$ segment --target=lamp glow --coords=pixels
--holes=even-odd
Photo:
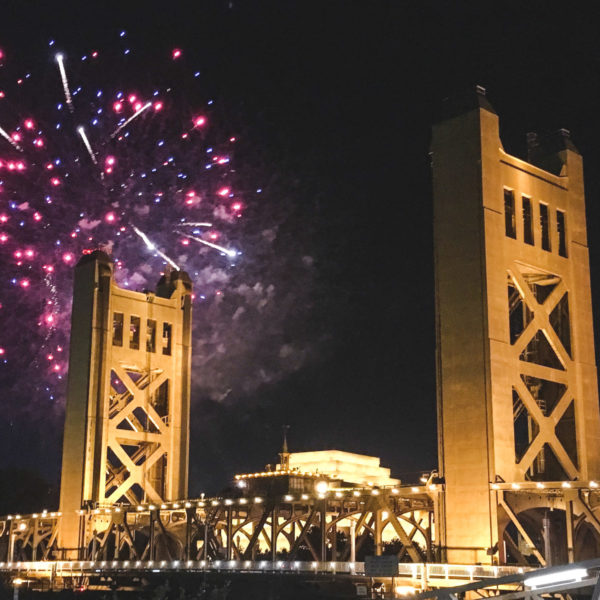
[[[561,583],[576,582],[580,581],[588,574],[587,569],[578,568],[580,569],[573,569],[531,577],[524,580],[524,585],[533,589],[550,586]]]

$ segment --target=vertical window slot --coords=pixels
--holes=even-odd
[[[172,337],[172,324],[164,322],[163,325],[163,338],[162,355],[171,355]]]
[[[547,251],[551,250],[550,234],[549,219],[549,212],[548,205],[540,203],[540,219],[541,237],[541,241],[542,249]]]
[[[504,189],[505,229],[506,236],[515,239],[517,238],[516,231],[515,206],[514,194],[512,190]]]
[[[149,319],[147,320],[146,339],[146,351],[154,353],[156,350],[156,326],[157,324],[155,320]]]
[[[131,315],[130,320],[130,332],[129,345],[130,349],[138,350],[140,341],[140,317]]]
[[[534,245],[533,225],[532,212],[532,206],[531,199],[527,197],[523,196],[522,199],[522,212],[523,220],[524,240],[525,244]]]
[[[123,329],[124,317],[123,313],[114,312],[113,315],[113,329],[112,344],[115,346],[123,346]]]
[[[564,211],[558,210],[556,212],[557,222],[558,244],[558,252],[560,256],[564,257],[568,256],[567,252],[566,233],[566,215]]]

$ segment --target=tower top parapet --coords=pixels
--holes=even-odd
[[[449,119],[471,111],[480,108],[484,109],[494,114],[497,114],[494,108],[489,101],[486,95],[486,89],[478,84],[467,89],[449,96],[444,99],[442,103],[441,113],[438,120],[441,121]]]

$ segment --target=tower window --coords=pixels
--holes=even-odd
[[[113,315],[113,332],[112,341],[113,345],[118,346],[123,346],[123,323],[124,317],[123,313],[114,312]]]
[[[524,238],[524,242],[530,245],[534,245],[533,226],[532,212],[532,208],[531,199],[527,197],[523,196],[522,199],[522,210],[523,220]]]
[[[516,239],[516,231],[515,208],[514,194],[512,190],[504,189],[505,229],[506,236],[511,238]]]
[[[547,251],[551,250],[550,234],[549,223],[549,212],[548,205],[540,203],[540,217],[541,237],[541,241],[542,249]]]
[[[163,325],[163,338],[162,355],[171,355],[172,335],[172,324],[164,322]]]
[[[140,334],[140,317],[131,315],[130,320],[130,334],[129,345],[130,349],[139,350]]]
[[[558,251],[559,255],[563,257],[567,257],[566,232],[566,215],[564,211],[558,210],[556,212],[557,222],[558,244]]]
[[[156,346],[156,320],[147,319],[147,324],[146,335],[147,333],[146,342],[146,352],[155,352]]]

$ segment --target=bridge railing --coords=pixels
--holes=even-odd
[[[243,560],[186,561],[180,560],[168,561],[111,560],[107,561],[34,561],[0,562],[0,571],[18,576],[24,574],[41,577],[50,576],[66,577],[75,576],[87,576],[106,573],[165,572],[194,572],[198,571],[225,572],[246,572],[311,573],[322,573],[360,575],[365,575],[364,562],[321,561],[273,561],[261,560],[257,561]],[[397,577],[407,578],[423,583],[434,580],[464,580],[473,581],[523,573],[528,569],[522,567],[474,565],[461,565],[426,563],[399,563]]]

